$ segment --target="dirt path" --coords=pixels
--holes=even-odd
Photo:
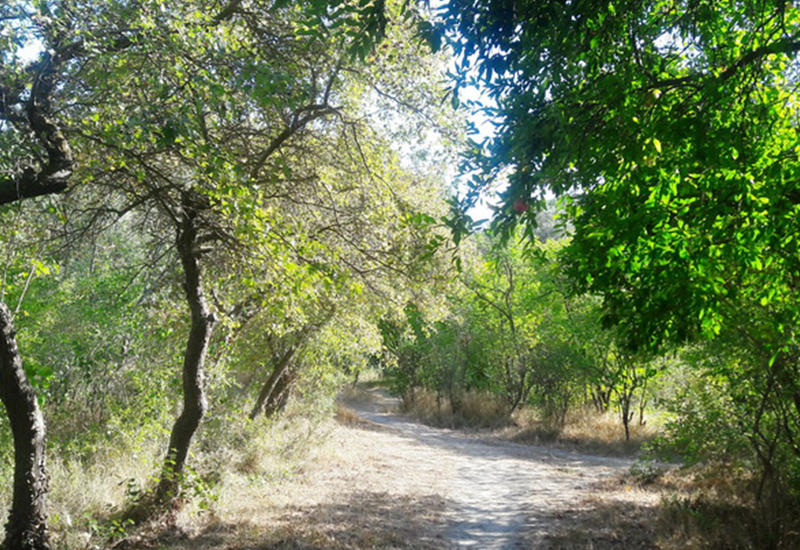
[[[602,482],[626,471],[633,464],[631,460],[578,454],[541,447],[480,439],[462,432],[427,427],[391,412],[397,403],[373,389],[373,400],[351,404],[357,414],[372,423],[385,428],[398,439],[390,451],[396,468],[405,470],[401,475],[413,476],[421,469],[434,473],[446,503],[443,513],[445,528],[442,534],[443,543],[455,548],[506,549],[538,548],[582,526],[576,525],[574,513],[584,506]]]
[[[179,550],[433,550],[470,548],[482,550],[502,549],[595,550],[655,548],[648,525],[659,496],[620,483],[619,475],[629,468],[631,460],[582,455],[540,446],[521,445],[464,432],[427,427],[395,413],[396,402],[375,389],[346,403],[348,410],[340,423],[330,427],[325,445],[309,432],[314,443],[304,463],[289,470],[242,478],[225,485],[215,511],[202,522],[190,518],[172,530],[135,548]]]

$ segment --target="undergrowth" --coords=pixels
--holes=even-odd
[[[768,499],[756,499],[754,485],[757,481],[752,469],[736,463],[709,463],[701,465],[669,470],[659,476],[656,484],[664,493],[659,510],[658,524],[661,546],[667,550],[689,549],[740,550],[760,549],[769,550],[787,550],[800,548],[800,501],[796,498],[774,495]]]
[[[403,402],[402,411],[414,417],[427,424],[439,427],[454,428],[496,428],[510,425],[512,421],[508,408],[502,400],[491,394],[482,392],[464,392],[459,395],[458,402],[454,404],[450,399],[439,396],[427,390],[418,389],[407,395]]]
[[[577,408],[568,412],[563,425],[551,421],[532,408],[524,408],[514,415],[515,426],[504,434],[513,441],[534,444],[552,444],[583,452],[615,456],[631,456],[639,453],[643,445],[652,440],[658,433],[658,428],[650,424],[641,425],[634,421],[630,426],[630,439],[626,440],[624,430],[618,414],[612,412],[598,413],[593,408]]]
[[[272,420],[261,417],[252,422],[242,414],[228,413],[222,419],[218,414],[202,426],[192,451],[176,506],[137,527],[130,516],[131,510],[147,501],[157,483],[168,435],[164,428],[153,428],[149,438],[118,433],[102,442],[95,442],[91,452],[50,452],[48,464],[51,491],[48,502],[52,547],[62,550],[80,550],[111,547],[116,540],[131,537],[134,541],[148,531],[158,530],[167,524],[184,525],[218,521],[241,495],[243,487],[261,486],[266,490],[301,471],[306,456],[325,438],[329,428],[330,408],[318,410],[294,401],[280,418]],[[11,499],[12,462],[6,461],[0,469],[0,521],[4,522]]]
[[[565,417],[563,425],[548,418],[534,407],[522,407],[510,415],[507,405],[498,397],[486,392],[466,392],[460,395],[456,407],[452,405],[449,399],[423,389],[416,389],[403,400],[403,412],[433,426],[451,428],[489,429],[502,438],[525,444],[544,444],[561,446],[579,451],[617,456],[636,455],[644,444],[652,440],[658,433],[658,429],[652,425],[632,423],[630,427],[631,435],[629,440],[625,439],[624,430],[618,415],[613,413],[600,414],[589,408],[577,408],[570,411]]]

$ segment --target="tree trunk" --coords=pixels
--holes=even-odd
[[[270,417],[284,410],[288,402],[292,387],[297,378],[296,372],[287,369],[284,375],[279,378],[274,389],[269,396],[264,407],[264,412],[265,416]]]
[[[261,388],[255,404],[249,416],[252,420],[256,418],[266,403],[268,410],[264,413],[268,416],[284,408],[287,399],[282,399],[278,402],[279,398],[283,397],[288,398],[288,392],[296,377],[290,372],[291,362],[297,352],[314,332],[322,328],[332,317],[336,307],[332,307],[319,322],[307,324],[292,336],[292,342],[282,356],[278,359],[271,375]],[[358,377],[356,372],[356,382]]]
[[[597,384],[591,390],[591,398],[598,413],[603,413],[607,412],[611,404],[611,396],[613,388],[609,387],[605,388],[601,385]]]
[[[9,550],[49,550],[48,535],[46,520],[46,497],[48,489],[48,478],[45,467],[45,425],[34,390],[26,376],[16,342],[11,314],[5,304],[0,303],[0,397],[6,409],[13,435],[15,462],[12,505],[6,525],[6,533],[2,548]]]
[[[644,414],[647,403],[647,385],[648,379],[644,378],[642,382],[640,398],[638,406],[639,416],[638,422],[640,427],[645,425]]]
[[[277,392],[280,381],[288,374],[290,362],[297,349],[297,346],[291,346],[283,355],[276,365],[267,381],[263,385],[256,402],[249,416],[251,419],[255,419],[261,411],[267,401],[274,401],[273,395]]]
[[[619,394],[621,418],[624,428],[626,442],[630,440],[630,424],[633,414],[631,411],[632,390],[630,390],[626,387]]]
[[[182,374],[183,396],[183,409],[173,426],[160,482],[156,494],[161,502],[175,497],[179,485],[192,439],[205,413],[207,405],[204,389],[204,363],[215,320],[207,305],[202,286],[202,277],[195,222],[197,211],[184,201],[184,211],[177,237],[177,247],[184,273],[184,287],[187,300],[191,313],[191,326],[186,348]]]

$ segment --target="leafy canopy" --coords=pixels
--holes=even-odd
[[[457,32],[451,38],[462,61],[462,83],[475,75],[499,107],[490,110],[497,123],[495,138],[473,146],[469,165],[481,175],[473,180],[473,197],[506,173],[509,183],[502,195],[506,207],[495,220],[500,228],[511,226],[520,216],[534,224],[533,212],[514,207],[515,201],[534,201],[552,193],[564,197],[575,234],[565,254],[576,290],[603,294],[607,324],[620,324],[629,344],[638,347],[719,334],[742,303],[771,319],[767,341],[793,341],[790,326],[797,326],[799,307],[794,297],[800,270],[797,254],[800,162],[797,142],[797,53],[800,49],[800,11],[789,2],[676,0],[548,1],[451,0],[441,11],[444,22]]]

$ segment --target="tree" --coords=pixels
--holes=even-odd
[[[14,203],[27,198],[62,192],[66,189],[73,171],[72,151],[60,125],[53,115],[51,101],[56,83],[55,74],[70,60],[71,54],[59,48],[41,55],[39,61],[25,71],[18,60],[19,44],[26,41],[20,35],[22,26],[27,24],[25,3],[10,2],[0,9],[0,130],[4,144],[8,145],[0,162],[0,205]],[[3,548],[27,550],[47,550],[49,546],[46,518],[46,499],[48,480],[45,463],[45,424],[34,390],[25,373],[16,340],[12,314],[5,303],[0,301],[0,395],[13,431],[15,456],[13,497]]]
[[[46,522],[46,495],[48,486],[45,466],[44,423],[34,390],[26,376],[16,343],[12,315],[5,303],[0,303],[0,370],[2,386],[1,397],[9,418],[14,436],[15,460],[14,495],[11,510],[6,528],[6,537],[4,542],[5,548],[38,549],[49,549]]]
[[[62,91],[72,99],[67,110],[75,124],[84,180],[115,198],[103,206],[108,213],[119,216],[131,211],[158,211],[164,231],[173,234],[191,320],[183,368],[183,410],[174,424],[156,498],[163,501],[176,493],[193,436],[205,413],[204,364],[218,313],[207,297],[215,291],[215,278],[231,268],[253,277],[238,280],[257,291],[280,301],[304,289],[276,285],[270,263],[285,260],[291,271],[317,273],[322,286],[344,274],[356,275],[369,284],[372,273],[400,272],[419,268],[418,256],[429,243],[415,241],[414,235],[386,238],[386,223],[392,217],[401,218],[409,234],[414,231],[407,219],[418,206],[408,199],[407,191],[414,183],[388,150],[386,138],[372,128],[363,105],[376,79],[349,55],[363,37],[350,31],[344,14],[336,36],[318,16],[319,6],[275,6],[270,3],[231,3],[223,14],[191,4],[167,7],[158,2],[125,12],[126,32],[132,36],[124,49],[100,47],[100,53],[85,59]],[[89,39],[104,45],[109,22],[90,10],[77,26],[88,26]],[[273,382],[283,383],[292,354],[287,355]],[[378,63],[393,55],[390,51],[375,55]]]
[[[486,91],[496,102],[497,135],[484,149],[477,143],[473,150],[473,166],[490,180],[505,170],[510,173],[498,225],[511,224],[518,216],[511,207],[515,200],[536,201],[547,191],[566,197],[574,234],[564,256],[576,291],[602,295],[605,325],[616,325],[626,348],[654,348],[701,338],[721,339],[740,349],[750,362],[727,367],[737,398],[747,402],[753,417],[749,427],[754,453],[760,457],[782,454],[800,461],[800,407],[797,280],[800,276],[798,210],[797,97],[797,55],[800,50],[800,12],[789,2],[628,1],[610,2],[521,2],[454,0],[442,8],[442,18],[453,30],[452,39],[466,69],[472,61]],[[792,467],[779,472],[759,459],[776,484],[791,488]]]
[[[538,324],[537,312],[523,303],[535,282],[520,262],[520,249],[491,249],[485,255],[485,260],[470,273],[471,277],[466,278],[464,283],[474,296],[480,312],[491,332],[494,343],[490,361],[497,366],[504,394],[511,412],[526,402],[533,387],[531,352],[538,338],[536,329]]]
[[[290,218],[308,214],[316,202],[332,194],[319,172],[326,169],[316,148],[347,144],[331,162],[349,157],[350,166],[360,163],[369,171],[372,160],[359,140],[364,138],[367,116],[344,117],[352,105],[347,91],[364,85],[342,72],[357,67],[350,55],[366,56],[387,25],[381,11],[360,18],[360,8],[344,4],[331,13],[322,2],[299,6],[233,0],[224,4],[198,1],[178,5],[162,2],[102,5],[64,1],[6,3],[0,10],[2,52],[0,62],[0,137],[4,146],[0,159],[0,204],[66,191],[71,180],[80,181],[81,192],[95,200],[86,208],[101,216],[121,217],[135,211],[146,220],[155,211],[162,217],[155,224],[168,235],[182,268],[185,296],[192,318],[183,367],[184,409],[174,425],[158,495],[173,494],[193,435],[204,413],[203,368],[215,319],[208,301],[204,267],[210,255],[216,260],[241,260],[243,249]],[[45,507],[46,480],[43,457],[44,427],[32,388],[25,381],[8,309],[3,307],[3,399],[12,420],[18,444],[14,506],[9,521],[6,545],[12,547],[46,548]],[[379,237],[368,232],[347,233],[364,218],[350,215],[358,204],[351,193],[341,193],[349,205],[329,204],[327,214],[339,219],[347,213],[347,222],[333,226],[339,238],[355,244],[377,264],[393,253],[393,260],[414,267],[413,251],[383,250]],[[313,250],[319,241],[287,222],[288,233],[274,232],[275,237],[302,254]],[[26,64],[18,52],[37,41],[42,44],[37,62]],[[351,268],[370,272],[375,266],[353,261]],[[398,209],[404,217],[412,207],[397,200]],[[306,256],[306,268],[325,266]],[[324,218],[324,206],[315,212],[316,221]],[[416,251],[430,244],[415,242]],[[305,229],[332,230],[308,225]]]
[[[499,133],[479,163],[491,175],[506,167],[513,168],[504,196],[509,208],[500,214],[499,222],[512,220],[511,202],[546,190],[573,196],[568,218],[576,225],[569,252],[574,279],[583,290],[603,292],[608,322],[633,327],[627,335],[633,345],[682,340],[700,333],[717,333],[727,301],[742,298],[773,304],[792,277],[794,185],[798,168],[794,151],[793,59],[800,48],[800,15],[786,3],[635,2],[532,3],[451,2],[444,17],[460,31],[456,44],[465,61],[474,53],[488,92],[498,100]]]

